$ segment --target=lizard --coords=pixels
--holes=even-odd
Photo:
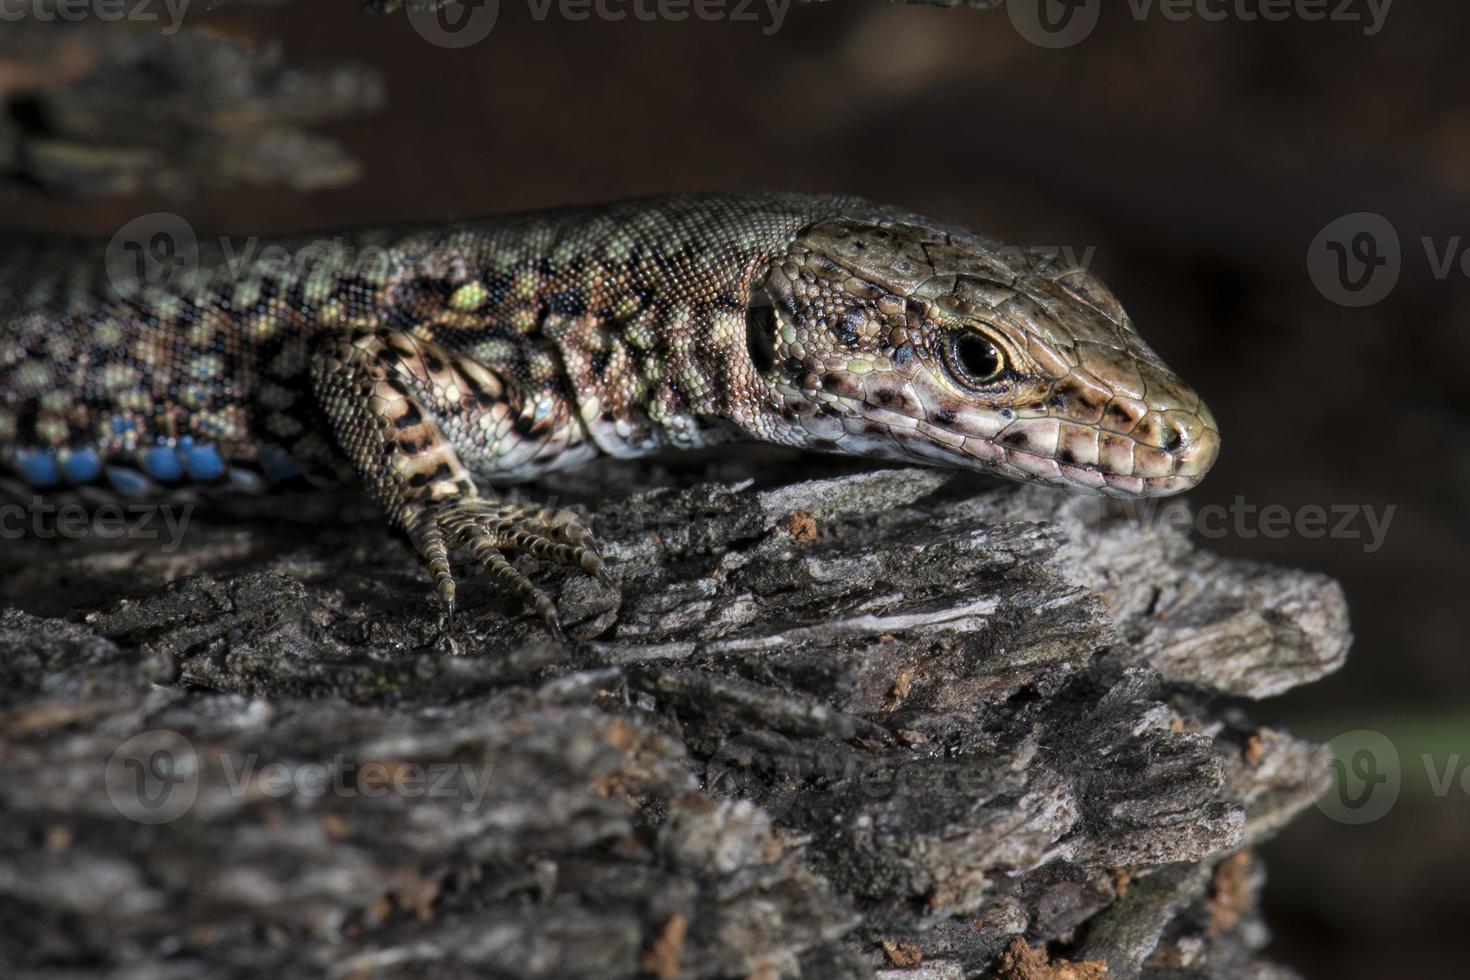
[[[455,558],[464,558],[558,629],[555,604],[514,559],[519,555],[609,578],[593,534],[573,512],[505,501],[495,490],[603,456],[622,457],[746,441],[978,471],[1085,492],[1127,497],[1175,494],[1198,484],[1219,453],[1219,428],[1203,401],[1143,342],[1116,297],[1090,272],[1047,251],[1022,249],[922,216],[854,197],[789,194],[694,194],[543,211],[433,227],[401,227],[282,239],[241,259],[230,241],[187,243],[180,266],[155,281],[100,245],[21,236],[0,247],[0,479],[38,493],[92,486],[139,499],[185,487],[246,492],[357,481],[376,500],[425,563],[446,625],[456,614]]]

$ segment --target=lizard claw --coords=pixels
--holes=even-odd
[[[548,630],[556,640],[564,643],[568,640],[560,621],[559,615],[556,608],[552,606],[541,612],[542,619]]]
[[[519,551],[553,564],[579,569],[612,588],[617,587],[609,576],[590,532],[568,512],[554,514],[472,497],[459,497],[424,505],[403,520],[411,538],[435,577],[442,612],[441,628],[448,629],[454,619],[456,586],[447,561],[450,550],[466,553],[502,587],[520,596],[558,639],[566,640],[554,602],[506,558],[508,553]]]

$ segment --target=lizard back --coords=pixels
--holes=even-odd
[[[721,378],[729,366],[707,346],[689,342],[696,331],[743,324],[753,271],[804,227],[853,205],[852,199],[793,195],[695,195],[544,212],[431,228],[396,228],[267,240],[144,240],[103,245],[57,240],[15,240],[0,252],[0,467],[31,488],[101,484],[133,497],[183,483],[252,492],[288,483],[332,484],[351,475],[311,388],[310,362],[321,335],[374,327],[432,343],[490,372],[468,380],[481,398],[500,400],[510,433],[474,461],[478,476],[518,480],[604,452],[626,455],[723,439],[708,397],[732,390]]]

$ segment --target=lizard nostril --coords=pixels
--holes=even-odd
[[[1160,420],[1158,427],[1158,446],[1172,458],[1175,473],[1197,477],[1201,476],[1211,468],[1218,454],[1219,440],[1213,428],[1205,419],[1190,413],[1181,412]]]
[[[1162,449],[1172,454],[1177,452],[1186,442],[1187,434],[1184,428],[1180,423],[1172,421],[1165,421],[1160,423],[1160,441]]]

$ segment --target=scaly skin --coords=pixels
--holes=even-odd
[[[455,608],[451,554],[466,554],[554,623],[553,605],[506,557],[518,551],[603,574],[591,535],[571,517],[499,503],[487,488],[610,455],[622,457],[743,440],[993,472],[1016,479],[1122,496],[1174,494],[1198,483],[1218,454],[1217,426],[1201,401],[1140,339],[1115,298],[1088,272],[911,214],[851,198],[786,195],[697,195],[526,215],[429,230],[380,230],[336,238],[337,252],[311,239],[285,240],[240,264],[237,252],[202,244],[197,271],[148,288],[107,276],[103,251],[43,241],[8,246],[0,259],[0,474],[42,490],[95,482],[144,497],[181,483],[249,489],[356,478],[378,499],[428,563],[446,614]]]

